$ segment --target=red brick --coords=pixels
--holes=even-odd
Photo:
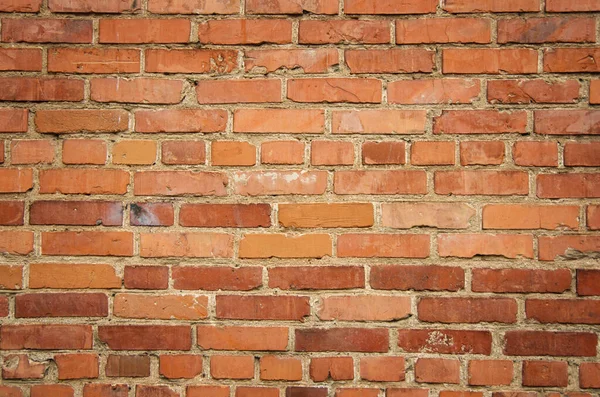
[[[513,378],[513,362],[508,360],[470,360],[468,368],[468,381],[469,385],[482,386],[489,386],[510,385]]]
[[[2,48],[0,51],[0,71],[42,71],[42,50],[35,48]],[[15,2],[11,0],[4,0],[0,5],[1,7],[4,2],[10,2],[11,6]]]
[[[265,102],[281,102],[281,80],[275,79],[262,80],[256,79],[250,79],[246,80],[201,80],[196,82],[196,96],[200,104],[260,103]]]
[[[550,230],[562,228],[577,229],[579,225],[579,206],[541,205],[501,204],[491,204],[483,206],[483,229],[545,229]]]
[[[388,388],[386,391],[386,396],[389,397],[426,397],[430,394],[428,389],[404,388]]]
[[[335,397],[377,397],[379,394],[379,389],[373,388],[337,388],[335,393]]]
[[[106,163],[107,157],[107,151],[106,144],[103,140],[79,139],[67,139],[63,141],[62,150],[62,160],[64,164],[85,164],[102,165]]]
[[[27,132],[28,128],[28,116],[29,114],[27,109],[0,108],[0,133],[14,133]]]
[[[80,354],[59,354],[54,356],[54,360],[58,368],[58,380],[83,379],[87,379],[98,378],[99,374],[99,359],[97,354],[85,353]]]
[[[100,19],[99,24],[99,43],[116,43],[120,44],[133,43],[137,44],[148,43],[186,43],[190,40],[191,25],[190,21],[186,19]]]
[[[456,323],[479,323],[484,322],[515,323],[517,315],[517,305],[515,299],[503,298],[443,298],[427,297],[420,300],[417,306],[419,316],[419,320],[427,322]]]
[[[301,321],[310,314],[310,306],[308,297],[294,296],[258,296],[254,295],[248,296],[221,295],[216,297],[216,317],[220,319],[270,320],[280,320]]]
[[[17,387],[13,386],[0,386],[0,394],[1,392],[4,397],[23,397],[23,393],[21,389]],[[11,8],[13,3],[11,0]]]
[[[539,198],[587,198],[600,197],[600,174],[571,173],[573,174],[541,174],[537,176],[537,194]]]
[[[457,104],[461,103],[468,104],[478,99],[481,91],[481,84],[480,80],[472,80],[449,78],[442,79],[422,79],[393,81],[388,83],[388,102],[399,104],[447,104],[445,103]]]
[[[252,379],[254,376],[254,357],[250,356],[212,356],[210,359],[210,366],[211,376],[215,379]]]
[[[172,204],[168,203],[130,203],[130,224],[134,226],[172,226],[174,223],[174,212]]]
[[[8,297],[6,296],[0,296],[0,318],[4,317],[8,317],[10,311]]]
[[[284,267],[275,267],[269,269],[269,287],[285,290],[311,290],[326,289],[328,290],[362,288],[365,286],[364,268],[356,266],[304,266],[290,267],[286,266]]]
[[[586,362],[580,364],[579,369],[579,386],[582,388],[600,388],[600,363],[590,363]]]
[[[295,334],[295,350],[302,352],[320,352],[325,351],[348,352],[388,352],[389,337],[388,330],[384,328],[331,328],[327,329],[317,328],[308,328],[306,329],[296,329]]]
[[[245,44],[258,44],[269,43],[280,44],[291,43],[292,37],[292,25],[291,20],[277,19],[270,20],[264,19],[231,19],[229,20],[212,20],[205,22],[201,22],[198,26],[198,32],[199,42],[205,44],[222,44],[226,45]]]
[[[475,214],[475,209],[465,203],[447,203],[423,202],[419,203],[407,202],[395,202],[393,203],[383,203],[381,207],[381,221],[383,226],[404,229],[408,229],[417,226],[423,226],[440,228],[463,229],[468,227]]]
[[[113,350],[190,350],[191,346],[191,330],[190,326],[180,325],[175,326],[157,325],[102,325],[98,327],[98,337],[100,341],[104,343]]]
[[[194,49],[186,48],[184,49],[147,49],[145,53],[146,57],[145,68],[145,72],[162,73],[229,73],[237,69],[237,60],[238,50],[206,49]]]
[[[93,31],[93,21],[80,19],[2,19],[2,41],[7,42],[53,43],[92,43]]]
[[[326,234],[308,234],[293,236],[289,236],[282,234],[244,234],[239,244],[239,257],[252,259],[263,258],[320,258],[332,254],[332,241],[330,236]]]
[[[279,224],[285,227],[297,228],[334,227],[365,227],[372,226],[374,222],[373,205],[366,203],[334,203],[330,204],[320,203],[286,204],[278,204],[278,216]]]
[[[546,12],[573,12],[600,11],[600,3],[596,0],[583,0],[576,3],[572,3],[567,0],[548,0],[546,6]]]
[[[437,329],[402,329],[398,331],[398,345],[402,351],[413,353],[429,353],[452,354],[477,354],[490,355],[492,347],[492,334],[488,331],[455,330]]]
[[[212,14],[235,14],[239,12],[239,3],[234,0],[215,1],[209,2],[201,0],[179,0],[175,1],[169,0],[150,0],[148,3],[148,11],[152,13],[161,14],[199,14],[203,15]]]
[[[136,385],[136,393],[135,397],[179,397],[179,392],[175,392],[168,386],[156,386]]]
[[[596,72],[600,71],[600,68],[595,61],[595,57],[600,56],[600,48],[594,47],[587,48],[555,48],[544,50],[544,72],[561,73]],[[574,58],[578,62],[573,62]]]
[[[437,5],[436,0],[426,0],[415,2],[408,0],[386,0],[377,2],[373,2],[368,0],[344,0],[344,12],[348,14],[416,14],[435,13]]]
[[[0,79],[0,84],[4,87],[0,94],[0,100],[5,101],[31,101],[35,102],[58,101],[71,101],[75,102],[84,100],[84,81],[79,79],[65,78],[44,78],[22,77],[6,77]]]
[[[368,295],[360,295],[356,296],[333,296],[321,298],[317,310],[317,315],[321,320],[356,321],[394,321],[409,317],[411,314],[411,299],[408,297],[399,297]]]
[[[596,296],[600,295],[600,270],[588,269],[577,269],[577,274],[576,278],[577,286],[577,294],[580,296]]]
[[[51,12],[72,13],[114,13],[135,12],[140,9],[140,4],[134,0],[106,0],[100,3],[94,0],[82,0],[75,3],[71,2],[68,0],[49,0],[48,6]]]
[[[533,258],[533,237],[529,235],[499,234],[442,234],[438,236],[438,252],[441,257],[448,257],[471,258],[478,256],[501,256],[512,259],[521,257],[528,258]]]
[[[124,271],[124,286],[128,289],[167,289],[169,282],[169,270],[167,266],[125,266]]]
[[[15,299],[15,317],[20,318],[51,317],[108,317],[108,297],[103,293],[35,293],[33,294],[20,294]]]
[[[53,162],[55,149],[52,141],[43,139],[45,140],[14,140],[10,142],[11,159],[12,165],[29,164],[47,164]]]
[[[298,40],[300,44],[334,44],[338,43],[361,44],[377,44],[390,43],[390,35],[389,22],[383,21],[344,20],[303,20],[299,22]]]
[[[285,397],[328,397],[328,389],[324,387],[287,387],[285,393]]]
[[[203,370],[202,366],[203,360],[202,356],[198,355],[161,355],[159,358],[159,374],[169,379],[192,379],[201,374],[202,374]]]
[[[574,42],[595,42],[595,36],[596,24],[594,19],[590,18],[556,17],[548,17],[550,18],[506,19],[500,20],[498,24],[498,43],[508,43],[512,42],[523,43]]]
[[[441,195],[498,195],[502,196],[519,195],[527,195],[529,191],[529,177],[527,172],[517,171],[436,171],[434,177],[435,193]]]
[[[442,115],[434,118],[434,134],[492,134],[515,133],[525,133],[527,126],[527,113],[523,111],[506,112],[502,112],[494,110],[448,110],[442,112]]]
[[[134,194],[138,196],[176,196],[180,195],[215,196],[222,196],[226,194],[227,178],[225,174],[218,172],[170,171],[145,171],[134,173]]]
[[[329,165],[352,165],[354,162],[354,146],[352,142],[334,141],[311,141],[311,164],[320,166]]]
[[[177,266],[172,269],[173,288],[177,289],[188,290],[229,290],[246,291],[258,288],[262,285],[262,269],[255,267],[242,267],[238,268],[223,266]]]
[[[315,1],[307,0],[296,1],[292,0],[278,0],[274,1],[264,0],[247,0],[245,8],[247,14],[302,14],[306,12],[317,14],[338,14],[338,0],[319,0]]]
[[[66,324],[43,324],[33,325],[3,325],[0,329],[0,348],[4,350],[20,350],[25,349],[48,350],[66,350],[83,349],[88,350],[92,348],[93,338],[92,331],[92,327],[88,325]]]
[[[322,382],[330,380],[352,380],[354,377],[354,363],[352,357],[312,357],[310,361],[309,373],[312,380],[316,382]]]
[[[233,235],[222,233],[217,233],[170,232],[166,233],[140,233],[140,256],[149,258],[174,257],[209,258],[224,258],[231,257],[233,253]]]
[[[588,235],[569,235],[567,236],[558,236],[554,237],[548,236],[539,236],[538,241],[539,259],[543,261],[553,261],[560,257],[567,259],[576,259],[588,257],[595,257],[600,251],[600,236]]]
[[[512,152],[515,164],[520,166],[557,167],[558,165],[558,146],[556,142],[534,141],[524,141],[520,142],[515,142]]]
[[[42,397],[46,396],[61,397],[74,397],[74,390],[72,386],[61,384],[57,384],[55,385],[33,385],[30,390],[30,397]]]
[[[302,380],[302,363],[301,359],[294,357],[267,355],[260,358],[260,380],[272,380],[295,381]]]
[[[211,164],[214,166],[252,166],[256,164],[256,147],[251,143],[243,141],[239,142],[231,141],[214,141],[211,145]]]
[[[179,103],[182,98],[183,80],[175,80],[144,78],[129,79],[115,78],[100,78],[98,79],[92,79],[90,85],[91,94],[90,98],[94,101],[101,102],[134,103],[165,104],[170,104]]]
[[[590,99],[590,104],[599,104],[600,102],[600,80],[593,80],[591,81],[590,82],[590,94],[589,101]]]
[[[15,380],[42,379],[48,369],[48,361],[36,361],[30,360],[27,354],[12,354],[4,356],[4,365],[2,369],[2,379]]]
[[[425,258],[429,257],[430,236],[422,234],[344,234],[338,236],[337,257],[347,257],[370,258],[376,257],[387,258]]]
[[[140,72],[140,51],[136,49],[108,48],[50,48],[48,51],[48,72],[98,74],[121,73],[136,73]]]
[[[23,273],[23,266],[19,265],[12,265],[4,264],[0,266],[0,288],[10,290],[17,290],[22,288],[23,280],[22,281]]]
[[[323,133],[325,123],[323,110],[313,109],[238,109],[234,111],[234,122],[233,131],[247,133],[300,133],[304,134],[317,133]]]
[[[380,265],[371,267],[370,280],[371,287],[375,289],[390,290],[441,291],[458,291],[464,287],[464,270],[459,267],[438,266],[432,265],[423,266],[415,265]]]
[[[363,164],[369,165],[373,164],[377,165],[400,164],[405,164],[405,142],[365,142],[362,146],[362,154]]]
[[[30,217],[29,222],[33,225],[86,225],[93,226],[97,225],[112,226],[121,226],[123,222],[123,210],[121,202],[101,201],[93,201],[89,202],[81,201],[36,201],[31,204],[29,212]]]
[[[120,277],[115,274],[115,269],[112,265],[98,264],[51,263],[31,263],[29,266],[29,288],[81,289],[83,288],[106,289],[120,288],[122,283]]]
[[[443,142],[445,141],[432,142],[416,141],[411,146],[411,164],[416,165],[455,165],[455,142]]]
[[[564,148],[564,162],[565,166],[600,166],[600,142],[566,142]]]
[[[173,141],[167,140],[162,142],[162,163],[168,165],[198,165],[205,164],[206,160],[206,146],[204,141],[197,141],[181,140]]]
[[[536,387],[566,387],[568,384],[568,362],[548,361],[525,361],[523,364],[523,381],[522,379],[523,386]]]
[[[126,231],[96,232],[97,231],[65,231],[63,232],[42,232],[42,242],[41,247],[43,255],[101,256],[133,256],[133,233]]]
[[[105,371],[107,377],[146,377],[150,376],[150,356],[119,355],[114,355],[110,354],[107,359]]]
[[[420,134],[425,132],[426,116],[426,112],[417,110],[393,110],[387,109],[385,110],[336,111],[333,112],[332,131],[335,134]]]
[[[16,226],[23,225],[24,221],[24,202],[20,201],[0,201],[0,225],[7,226]]]
[[[442,53],[443,73],[472,74],[529,74],[537,72],[538,54],[536,50],[519,48],[465,48],[463,49],[454,48],[450,49],[444,49]]]
[[[434,52],[421,48],[395,48],[382,50],[373,49],[365,50],[345,50],[345,57],[346,63],[351,73],[361,74],[364,73],[431,73],[434,68]]]
[[[597,301],[590,300],[566,299],[557,300],[541,299],[528,299],[525,306],[526,310],[526,317],[542,323],[582,324],[600,324],[600,306]]]
[[[306,73],[326,73],[339,63],[338,52],[332,48],[328,48],[318,49],[312,48],[310,49],[249,49],[244,52],[245,58],[244,57],[245,68],[247,72],[266,73],[298,69]]]
[[[593,333],[579,332],[526,331],[506,331],[504,338],[504,347],[503,351],[505,355],[518,356],[592,356],[596,355],[597,336]]]
[[[0,12],[39,12],[42,0],[20,0],[16,1],[12,0],[2,0],[0,3]],[[14,397],[10,393],[10,391],[6,391],[9,393],[8,397]]]
[[[55,169],[41,170],[39,175],[40,181],[40,193],[44,193],[48,194],[57,192],[65,194],[124,194],[129,184],[129,173],[125,171],[113,169]]]
[[[253,386],[246,387],[238,386],[236,388],[235,397],[279,397],[279,389],[272,387],[273,388],[265,387],[251,387]]]
[[[306,78],[302,79],[289,79],[287,82],[287,98],[295,102],[301,102],[316,103],[320,102],[333,103],[339,102],[344,103],[381,103],[382,99],[382,84],[381,80],[362,78],[364,79],[346,78],[315,78],[313,79]]]
[[[405,361],[403,357],[397,357],[392,356],[388,357],[364,357],[360,359],[360,376],[363,380],[379,382],[394,382],[403,381],[405,378]]]
[[[33,250],[34,237],[33,232],[25,231],[15,231],[5,230],[0,232],[0,253],[6,254],[23,255],[29,255]]]
[[[84,385],[83,390],[83,397],[127,397],[128,395],[129,388],[127,385],[123,384],[114,385],[108,384],[89,383]]]
[[[446,0],[443,7],[444,10],[453,13],[470,13],[493,12],[535,12],[540,11],[540,4],[539,0],[507,0],[499,2],[492,0]]]
[[[134,131],[145,133],[162,133],[160,132],[173,133],[200,132],[204,133],[221,132],[225,130],[227,121],[227,113],[225,110],[217,109],[206,110],[202,109],[166,109],[164,110],[140,110],[135,112],[136,126]]]
[[[532,269],[472,269],[472,291],[477,292],[516,293],[562,293],[571,289],[571,272],[567,269],[548,270]]]
[[[35,117],[35,122],[36,130],[41,133],[51,133],[55,134],[72,133],[114,133],[124,131],[128,129],[129,119],[129,114],[125,110],[103,109],[105,110],[87,109],[70,109],[66,110],[37,110]]]
[[[201,349],[223,350],[234,351],[239,350],[243,351],[247,350],[266,351],[283,351],[287,349],[288,341],[288,328],[280,327],[254,327],[226,326],[222,327],[207,325],[197,325],[197,340],[198,344]]]
[[[113,313],[114,317],[143,319],[182,320],[198,320],[208,317],[208,299],[206,296],[186,295],[159,295],[125,294],[123,293],[114,295],[113,304]]]
[[[538,110],[534,112],[534,129],[536,133],[547,135],[593,135],[600,134],[600,112],[593,110]]]
[[[505,146],[504,142],[496,141],[464,141],[460,143],[460,155],[461,165],[500,165],[504,161],[505,151]]]
[[[309,195],[319,195],[324,193],[327,187],[327,171],[310,171],[306,170],[298,171],[284,171],[275,170],[271,171],[259,171],[237,172],[234,175],[234,193],[247,196],[261,196],[284,195],[298,194]]]
[[[578,101],[579,97],[580,83],[575,80],[567,80],[563,82],[549,82],[542,80],[490,80],[487,84],[488,91],[487,98],[490,103],[515,104],[546,103],[574,103]]]
[[[187,386],[186,391],[186,397],[229,397],[230,393],[229,386]]]
[[[460,361],[448,359],[430,358],[418,358],[415,365],[415,380],[419,383],[443,383],[460,384]]]
[[[271,206],[267,204],[182,204],[179,217],[181,226],[204,227],[234,227],[241,228],[270,227]]]
[[[266,164],[304,164],[304,143],[297,141],[270,141],[261,143],[261,163]]]
[[[421,171],[387,170],[382,170],[360,171],[353,170],[351,171],[336,171],[334,174],[334,192],[337,194],[398,194],[402,195],[413,194],[425,194],[427,190],[427,184],[425,172]]]
[[[424,19],[405,19],[396,21],[396,43],[401,44],[445,43],[491,43],[491,22],[489,19],[477,18],[426,18]]]

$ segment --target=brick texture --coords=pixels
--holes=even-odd
[[[0,0],[0,397],[597,397],[600,386],[600,107],[600,0]]]

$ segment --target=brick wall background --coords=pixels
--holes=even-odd
[[[585,397],[597,395],[600,384],[598,337],[600,318],[600,109],[599,0],[0,0],[0,252],[0,397],[508,397]]]

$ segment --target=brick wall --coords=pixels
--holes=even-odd
[[[600,390],[599,328],[600,322],[600,109],[599,0],[323,0],[321,0],[0,0],[0,291],[0,397],[562,397],[589,397]]]

